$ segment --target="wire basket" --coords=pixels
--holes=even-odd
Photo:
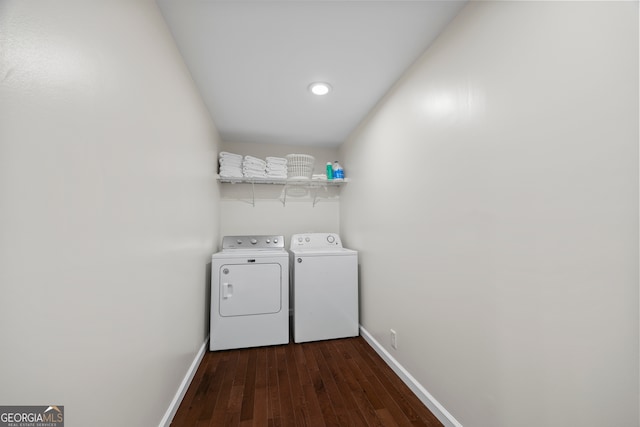
[[[315,159],[313,156],[302,154],[290,154],[286,155],[287,163],[287,177],[290,179],[310,179],[312,176],[314,168]]]

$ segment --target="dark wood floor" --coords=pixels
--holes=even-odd
[[[443,426],[361,337],[248,349],[207,352],[172,422],[174,427],[225,426],[306,426],[310,427],[331,426],[347,427],[360,426]]]

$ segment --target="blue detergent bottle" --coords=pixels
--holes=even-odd
[[[333,165],[333,179],[336,180],[343,180],[344,178],[344,171],[342,167],[339,163],[338,161],[335,161]]]

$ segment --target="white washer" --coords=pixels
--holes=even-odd
[[[210,342],[210,351],[219,350],[285,344],[289,342],[289,255],[284,246],[284,236],[227,236],[223,238],[222,251],[212,255]]]
[[[358,294],[358,251],[343,248],[339,235],[331,233],[294,234],[291,239],[291,283],[293,318],[293,336],[295,343],[356,336],[359,335]]]

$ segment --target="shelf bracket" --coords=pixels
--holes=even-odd
[[[286,202],[288,190],[288,183],[285,183],[283,190],[283,200],[282,198],[283,207],[287,206],[286,205]]]
[[[251,183],[252,191],[252,207],[256,208],[255,207],[255,183],[252,179]]]

